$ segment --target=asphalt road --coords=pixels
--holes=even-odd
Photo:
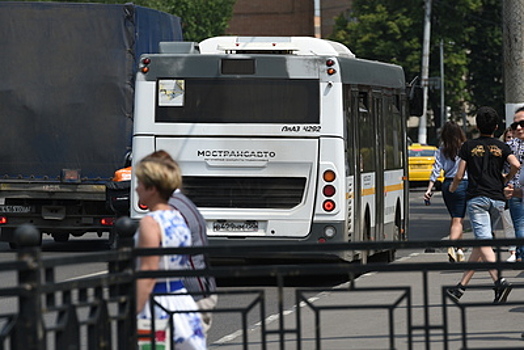
[[[419,187],[410,189],[410,207],[409,240],[417,241],[445,239],[448,235],[449,217],[442,199],[441,192],[435,192],[430,206],[425,206],[423,199],[423,194],[426,188]],[[240,327],[240,323],[231,315],[223,314],[216,314],[215,321],[208,338],[211,343],[218,341],[217,347],[221,341],[225,341],[233,337],[238,337],[239,335],[237,331]],[[263,289],[267,296],[267,308],[266,319],[271,319],[277,314],[278,309],[276,289],[268,284],[259,283]],[[284,288],[283,298],[284,310],[290,310],[294,307],[295,295],[295,287],[289,288]],[[246,303],[248,299],[240,299],[236,297],[221,298],[219,302],[219,307],[226,307]],[[321,282],[327,289],[344,282],[339,279],[327,279]],[[396,253],[397,258],[406,257],[415,252],[414,250],[401,250]],[[247,289],[241,285],[228,287],[224,286],[220,290]],[[260,320],[254,316],[249,319],[249,324],[253,325]],[[305,285],[310,285],[309,281],[299,281],[298,284]],[[465,229],[469,228],[469,222],[465,221]]]

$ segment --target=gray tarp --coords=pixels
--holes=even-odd
[[[80,169],[84,177],[104,180],[112,176],[114,171],[123,166],[124,155],[131,145],[135,69],[139,56],[146,52],[158,52],[158,41],[181,41],[182,36],[179,18],[133,5],[118,5],[55,3],[0,2],[0,176],[12,178],[17,176],[56,179],[62,168]]]

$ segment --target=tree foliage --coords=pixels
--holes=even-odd
[[[446,105],[451,107],[452,116],[457,119],[466,111],[474,111],[477,106],[490,105],[494,107],[503,115],[502,52],[502,3],[498,0],[433,0],[431,26],[430,66],[429,73],[430,77],[440,77],[440,43],[443,42],[445,97]],[[353,50],[357,57],[372,59],[395,63],[404,67],[407,81],[420,74],[422,61],[422,48],[424,21],[424,0],[354,0],[351,11],[340,15],[337,19],[331,39],[342,42]],[[430,90],[430,105],[436,115],[440,115],[440,90]]]
[[[181,17],[185,40],[198,42],[207,38],[224,34],[233,13],[233,6],[237,0],[140,0],[135,3],[145,6],[160,10]]]

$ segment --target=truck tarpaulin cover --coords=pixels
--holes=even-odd
[[[157,52],[159,41],[182,41],[179,18],[160,12],[132,5],[0,2],[0,173],[0,177],[17,178],[17,177],[56,180],[62,169],[80,169],[82,177],[104,181],[111,177],[116,169],[123,167],[125,153],[131,146],[134,88],[136,65],[142,53]]]

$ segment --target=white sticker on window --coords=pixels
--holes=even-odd
[[[184,80],[174,79],[168,80],[158,80],[158,100],[159,106],[184,106],[184,100],[185,84]]]

